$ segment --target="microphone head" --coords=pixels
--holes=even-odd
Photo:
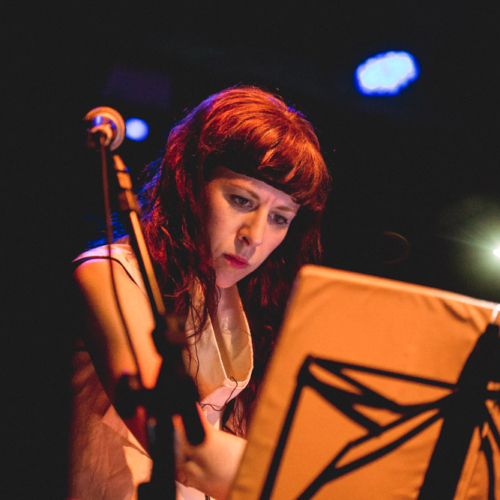
[[[90,134],[100,131],[106,134],[108,138],[106,145],[112,151],[118,148],[125,138],[126,127],[122,116],[115,109],[108,107],[97,107],[88,112],[84,117],[84,121],[88,124],[89,128],[88,130]]]

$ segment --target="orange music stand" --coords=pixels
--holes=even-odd
[[[500,498],[500,414],[497,403],[500,374],[497,304],[425,287],[314,266],[306,266],[300,272],[265,380],[249,433],[249,442],[231,494],[231,500],[346,499],[438,499]]]

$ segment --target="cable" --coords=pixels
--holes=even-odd
[[[207,406],[211,408],[215,411],[220,412],[224,411],[227,405],[231,400],[234,393],[238,388],[239,385],[237,380],[236,380],[234,376],[230,376],[230,380],[234,381],[236,385],[233,388],[231,392],[223,405],[218,408],[214,405],[209,403],[202,404],[200,408],[204,408]]]
[[[137,354],[134,348],[131,337],[123,312],[120,302],[117,289],[113,266],[112,252],[113,236],[113,229],[110,204],[109,192],[108,163],[107,151],[105,145],[105,137],[101,136],[100,153],[101,153],[102,173],[103,197],[105,215],[106,237],[109,261],[110,273],[113,293],[118,312],[135,366],[137,374],[137,379],[141,388],[143,387]]]

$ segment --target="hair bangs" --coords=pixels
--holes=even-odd
[[[312,127],[302,114],[271,97],[264,97],[270,101],[263,112],[261,103],[251,103],[236,114],[232,106],[227,106],[225,110],[219,108],[216,116],[209,120],[201,134],[199,146],[204,150],[206,160],[204,170],[204,176],[207,181],[216,166],[221,165],[236,172],[262,181],[292,196],[295,202],[314,211],[321,211],[324,207],[330,186],[330,176],[320,151],[319,143]],[[228,134],[222,133],[224,129],[231,130]]]
[[[295,202],[314,211],[323,210],[329,190],[330,179],[321,154],[309,144],[305,143],[301,144],[293,141],[283,141],[273,150],[269,151],[267,158],[258,166],[254,175],[274,187],[292,196]]]

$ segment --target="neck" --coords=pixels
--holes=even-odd
[[[234,307],[236,301],[238,301],[239,297],[237,286],[236,283],[230,287],[226,288],[219,288],[219,299],[217,309],[218,313],[223,311],[229,308]]]

